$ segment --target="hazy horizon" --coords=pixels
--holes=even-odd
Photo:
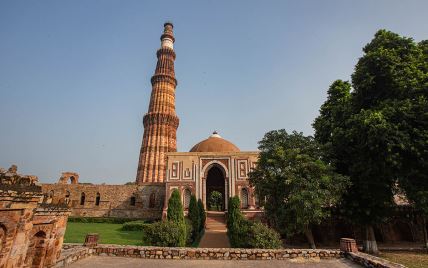
[[[419,41],[428,39],[428,1],[371,0],[361,1],[328,0],[324,1],[176,1],[0,1],[0,91],[2,98],[0,109],[0,167],[7,168],[12,164],[17,164],[19,173],[38,175],[40,182],[56,182],[63,171],[79,172],[81,182],[116,184],[134,181],[143,131],[142,119],[148,108],[151,89],[150,79],[156,66],[156,53],[165,21],[173,21],[176,41],[174,46],[177,56],[175,67],[178,84],[176,92],[176,108],[180,123],[177,134],[178,151],[188,151],[193,145],[206,138],[215,130],[224,138],[234,143],[243,151],[256,150],[258,142],[267,131],[284,128],[288,131],[301,131],[307,135],[314,134],[311,125],[325,99],[328,87],[336,79],[349,80],[364,45],[370,42],[377,30],[386,29]]]

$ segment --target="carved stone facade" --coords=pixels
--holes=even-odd
[[[176,152],[176,132],[179,124],[179,120],[175,111],[175,92],[177,81],[175,78],[174,63],[176,56],[173,46],[175,39],[173,33],[173,27],[172,23],[164,23],[164,32],[161,37],[161,47],[157,52],[157,56],[158,60],[155,72],[151,79],[152,89],[148,113],[146,113],[143,120],[144,126],[144,131],[139,160],[136,179],[136,183],[140,185],[147,183],[162,183],[165,179],[165,154],[168,152]]]
[[[259,207],[253,188],[249,185],[248,174],[257,161],[258,156],[258,152],[241,152],[185,152],[167,153],[167,160],[166,196],[169,197],[174,189],[178,189],[181,194],[183,204],[187,204],[188,192],[195,195],[197,199],[201,199],[207,209],[210,209],[209,198],[211,191],[217,191],[223,195],[222,210],[227,209],[228,198],[234,196],[239,196],[241,200],[241,207],[244,213],[249,212],[262,212]],[[165,202],[164,212],[167,208],[167,202]]]
[[[0,168],[0,267],[50,267],[56,264],[56,260],[59,258],[65,232],[67,220],[70,210],[63,204],[45,203],[46,199],[41,190],[41,186],[37,184],[38,180],[36,176],[22,176],[18,174],[16,166],[12,166],[8,171]]]

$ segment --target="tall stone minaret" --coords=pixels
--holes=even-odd
[[[165,152],[176,152],[176,133],[179,123],[179,119],[176,114],[175,109],[175,89],[178,81],[175,79],[174,62],[176,55],[174,51],[173,46],[175,39],[173,35],[173,24],[169,22],[164,24],[164,31],[161,37],[161,46],[157,52],[157,56],[158,60],[155,72],[151,79],[152,89],[149,108],[143,119],[144,127],[144,132],[139,161],[136,179],[136,183],[140,185],[146,183],[161,182],[165,182],[166,165]]]

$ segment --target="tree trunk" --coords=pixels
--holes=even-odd
[[[375,236],[373,226],[371,225],[366,225],[365,228],[365,237],[363,241],[363,249],[366,253],[371,254],[378,255],[379,253]]]
[[[312,249],[316,249],[316,246],[314,241],[313,234],[311,228],[308,227],[310,226],[306,226],[304,230],[304,233],[307,239],[309,244]]]
[[[422,217],[423,221],[423,230],[424,240],[424,244],[427,254],[428,252],[428,237],[426,225],[426,217],[424,216]]]

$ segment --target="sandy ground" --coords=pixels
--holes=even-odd
[[[276,268],[341,268],[360,268],[362,267],[345,259],[319,260],[318,261],[312,260],[297,259],[289,260],[251,260],[243,261],[221,260],[164,260],[146,259],[117,257],[106,257],[94,256],[79,261],[68,267],[73,268],[94,268],[98,267],[107,268],[112,267],[117,268],[134,267],[157,268],[207,268],[257,268],[261,267]]]

